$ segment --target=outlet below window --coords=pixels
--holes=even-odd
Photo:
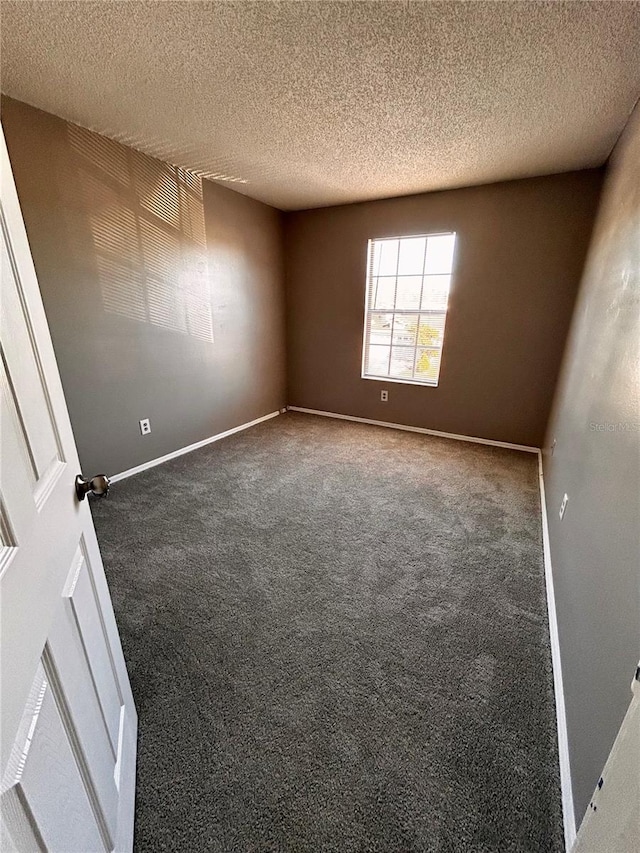
[[[386,390],[381,390],[380,397],[381,401],[383,402],[387,402],[388,400],[388,391]]]

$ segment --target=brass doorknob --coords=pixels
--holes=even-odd
[[[75,482],[76,493],[78,500],[84,500],[87,493],[89,492],[98,497],[103,497],[107,495],[110,485],[110,480],[105,474],[99,474],[90,479],[84,479],[81,475],[77,475]]]

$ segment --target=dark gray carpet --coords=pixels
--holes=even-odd
[[[115,485],[109,499],[92,505],[140,721],[136,837],[137,851],[541,851],[561,851],[562,833],[550,656],[545,604],[536,456],[523,453],[303,415],[288,414]]]

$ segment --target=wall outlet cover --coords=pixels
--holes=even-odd
[[[562,520],[566,510],[567,504],[569,499],[567,494],[565,493],[560,507],[559,514],[559,518]]]
[[[150,419],[141,419],[139,422],[140,431],[143,436],[148,434],[151,432]]]
[[[388,391],[386,390],[382,390],[380,394],[380,398],[382,402],[387,402],[388,400]]]

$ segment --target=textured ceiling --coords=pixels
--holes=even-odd
[[[2,0],[2,88],[7,94],[179,165],[186,166],[282,209],[304,208],[551,173],[603,164],[640,93],[640,2],[136,2],[102,0],[87,2]]]

